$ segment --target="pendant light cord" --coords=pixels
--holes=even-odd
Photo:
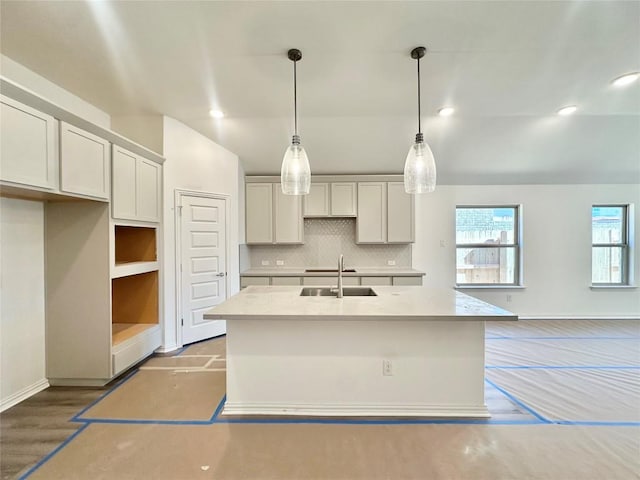
[[[297,61],[294,61],[294,115],[294,135],[298,135],[297,128],[297,84],[296,69]]]
[[[418,58],[417,61],[417,72],[418,84],[417,88],[418,96],[418,133],[421,133],[421,99],[420,78],[420,58]]]

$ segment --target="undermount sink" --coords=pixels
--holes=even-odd
[[[338,273],[338,269],[305,269],[305,273]],[[342,272],[345,273],[354,273],[357,271],[354,269],[343,269]]]
[[[300,296],[337,296],[337,288],[321,287],[306,287],[301,290]],[[343,296],[378,296],[373,289],[369,287],[343,287]]]

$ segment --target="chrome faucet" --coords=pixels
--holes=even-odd
[[[343,289],[342,274],[344,267],[344,258],[342,254],[339,257],[338,266],[338,270],[337,291],[337,298],[343,298]]]

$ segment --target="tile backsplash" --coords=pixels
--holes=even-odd
[[[388,267],[388,261],[395,261],[395,267],[411,268],[411,244],[395,245],[360,245],[355,243],[356,218],[315,218],[304,220],[304,245],[249,245],[241,247],[241,269],[256,268],[268,268],[329,267],[334,268],[340,254],[344,254],[346,267]],[[263,265],[262,261],[268,261],[269,265]],[[284,265],[278,265],[277,261],[283,261]]]

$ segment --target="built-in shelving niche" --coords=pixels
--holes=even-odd
[[[115,346],[141,333],[158,325],[159,319],[158,271],[121,277],[112,279],[112,345]]]
[[[156,234],[158,230],[154,227],[140,227],[119,225],[115,225],[114,239],[115,247],[115,263],[112,273],[112,278],[116,278],[158,270]]]

